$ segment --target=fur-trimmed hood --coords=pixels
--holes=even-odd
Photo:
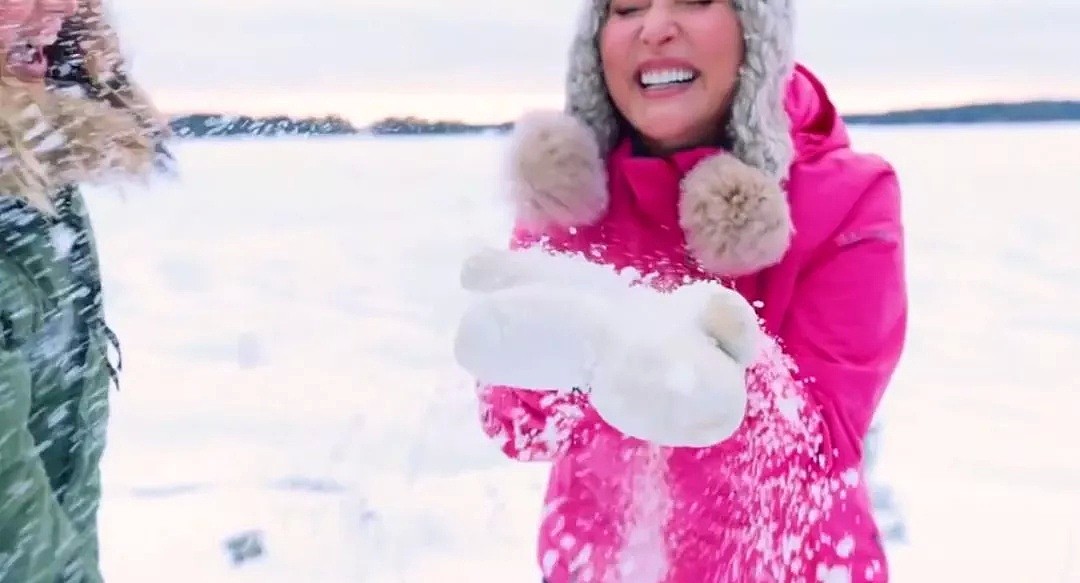
[[[168,134],[167,123],[146,95],[129,79],[116,34],[108,22],[102,0],[80,0],[78,12],[66,22],[56,44],[45,50],[50,67],[45,86],[29,86],[12,79],[0,79],[0,194],[21,198],[40,210],[51,211],[51,196],[63,186],[80,183],[102,184],[145,177],[154,169],[162,152],[160,143]]]
[[[702,161],[683,181],[679,213],[690,251],[707,270],[727,275],[742,275],[777,263],[784,255],[794,232],[784,188],[795,153],[790,118],[785,106],[795,65],[793,45],[794,0],[733,0],[744,34],[746,53],[740,72],[727,131],[732,148]],[[607,211],[605,160],[617,144],[628,137],[621,134],[626,124],[615,109],[604,82],[597,39],[611,0],[585,0],[572,47],[566,85],[566,104],[564,112],[530,112],[516,123],[506,170],[510,183],[510,197],[522,226],[539,230],[552,227],[565,228],[594,223]]]

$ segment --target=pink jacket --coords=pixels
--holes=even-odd
[[[744,424],[733,437],[710,449],[659,448],[625,437],[599,419],[582,393],[524,391],[508,387],[480,387],[482,426],[510,458],[553,462],[539,537],[538,561],[549,583],[662,583],[888,581],[886,562],[861,469],[861,442],[902,351],[907,316],[899,184],[891,167],[880,158],[851,151],[846,129],[817,78],[798,66],[786,100],[797,151],[786,190],[796,235],[780,264],[728,282],[758,307],[767,331],[777,339],[786,357],[775,349],[749,372],[751,404]],[[514,246],[543,243],[559,250],[589,251],[597,261],[654,272],[660,267],[671,282],[693,279],[721,279],[703,271],[689,258],[677,219],[678,182],[696,163],[718,150],[704,147],[663,158],[635,156],[626,140],[607,158],[609,208],[594,226],[537,233],[516,229]]]

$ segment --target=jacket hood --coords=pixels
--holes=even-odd
[[[792,155],[787,118],[784,111],[785,86],[794,66],[794,0],[733,0],[732,4],[739,20],[744,36],[745,56],[738,75],[727,132],[732,142],[732,153],[744,163],[762,172],[775,182],[785,179]],[[581,0],[583,4],[572,46],[566,80],[566,112],[588,126],[604,156],[623,139],[619,129],[625,126],[611,99],[604,80],[599,48],[599,35],[609,11],[611,0]]]
[[[823,83],[807,68],[801,64],[797,64],[786,91],[785,110],[790,121],[795,163],[815,159],[831,151],[849,147],[851,144],[846,126],[829,97]]]
[[[144,92],[130,79],[115,31],[109,22],[102,0],[81,0],[76,14],[65,23],[56,42],[45,51],[49,64],[45,87],[28,86],[9,79],[0,79],[0,194],[23,199],[40,210],[51,211],[51,196],[63,186],[79,183],[110,183],[118,180],[144,177],[161,165],[163,156],[168,156],[162,145],[169,132],[167,122]]]
[[[677,210],[689,251],[704,270],[726,276],[746,275],[776,264],[783,258],[792,240],[795,228],[787,194],[788,178],[792,165],[808,161],[849,145],[847,131],[821,82],[806,67],[796,64],[782,82],[783,98],[779,106],[784,118],[784,136],[771,141],[791,145],[782,180],[739,157],[736,146],[729,151],[718,147],[702,148],[671,154],[672,167],[685,169],[678,182]],[[519,226],[528,230],[541,231],[592,224],[602,218],[608,207],[608,161],[613,150],[602,146],[591,126],[572,115],[560,112],[530,112],[519,120],[512,134],[506,171]],[[630,136],[621,136],[619,144],[630,140]],[[694,165],[685,170],[688,158]]]

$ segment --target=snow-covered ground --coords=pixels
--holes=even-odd
[[[496,196],[499,137],[227,141],[183,144],[178,150],[184,174],[178,182],[125,193],[89,192],[103,257],[109,314],[123,342],[125,371],[121,392],[113,394],[113,421],[104,469],[106,496],[102,510],[103,558],[109,583],[158,581],[431,583],[536,582],[533,547],[546,466],[508,462],[481,436],[469,381],[453,364],[451,336],[466,295],[456,287],[460,259],[481,244],[503,244],[508,219]],[[899,167],[906,193],[912,309],[911,343],[886,404],[886,441],[879,473],[895,488],[907,520],[909,543],[893,549],[893,581],[1080,582],[1080,383],[1069,360],[1080,351],[1080,200],[1080,125],[854,130],[858,147],[882,152]],[[248,531],[261,532],[265,554],[238,566],[231,563],[225,540]]]

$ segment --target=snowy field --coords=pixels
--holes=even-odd
[[[411,583],[537,582],[533,545],[546,467],[506,461],[481,435],[469,382],[452,362],[450,337],[465,296],[456,287],[459,260],[479,243],[502,244],[508,220],[496,197],[500,137],[230,141],[187,143],[178,148],[183,177],[145,191],[88,193],[101,242],[109,315],[123,342],[125,372],[120,393],[113,393],[113,421],[104,469],[106,496],[102,509],[103,557],[108,582]],[[1080,581],[1080,383],[1069,360],[1080,352],[1080,163],[1080,125],[852,130],[858,147],[883,152],[900,170],[906,197],[912,306],[911,342],[886,404],[886,441],[880,473],[895,489],[907,518],[909,543],[893,548],[893,580],[899,583],[964,582],[1049,583]],[[224,541],[249,530],[262,533],[264,556],[233,565]]]

